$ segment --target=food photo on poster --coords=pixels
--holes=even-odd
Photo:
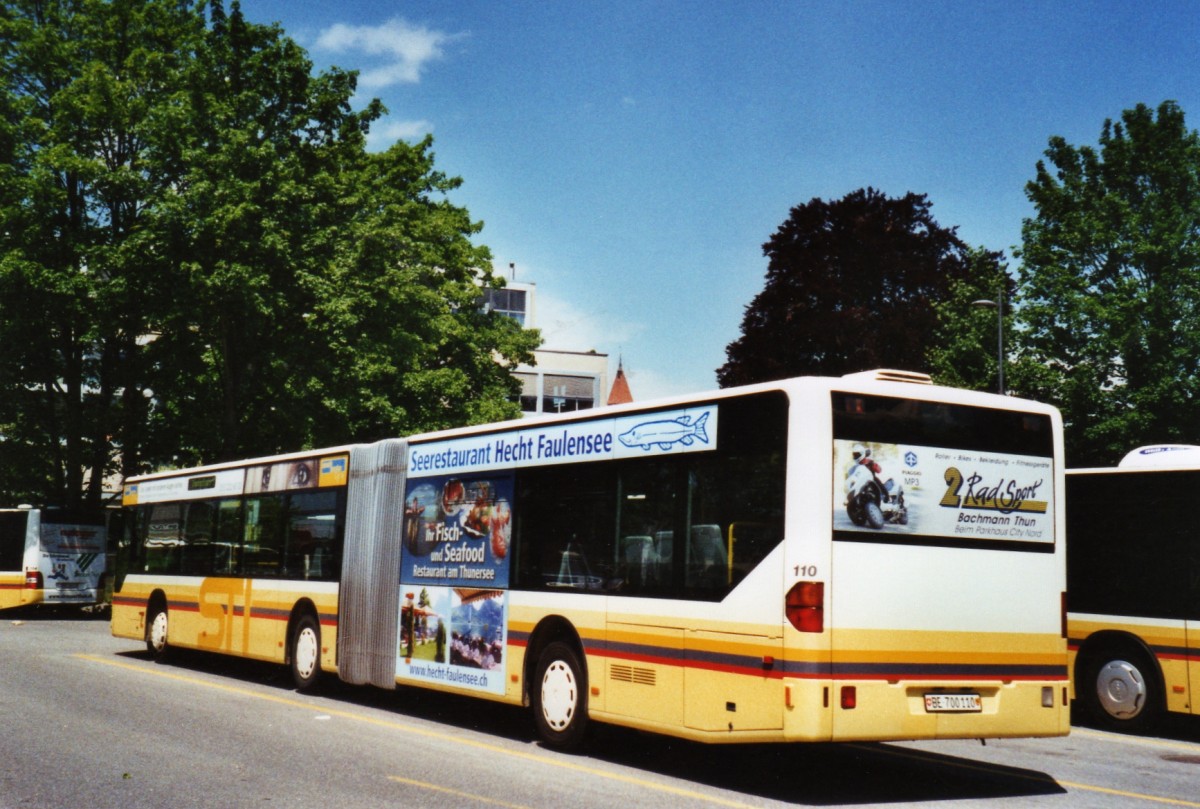
[[[397,660],[398,677],[496,693],[504,692],[503,665],[508,613],[509,549],[512,535],[512,474],[496,473],[482,476],[442,476],[411,481],[406,492]]]
[[[410,483],[406,493],[402,582],[503,588],[508,586],[509,554],[512,526],[512,477],[504,473],[475,478],[445,477],[419,479]]]

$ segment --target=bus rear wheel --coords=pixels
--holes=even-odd
[[[147,649],[156,661],[161,662],[166,659],[168,651],[168,614],[165,606],[158,606],[152,614],[147,624],[146,635]]]
[[[298,620],[293,635],[290,663],[294,683],[298,691],[308,691],[313,689],[319,680],[321,672],[320,661],[320,629],[316,619],[309,615],[305,615]]]
[[[561,750],[575,749],[583,742],[588,726],[586,685],[583,676],[583,667],[574,649],[566,643],[554,642],[545,649],[539,658],[534,684],[533,707],[535,722],[540,737],[547,746]]]
[[[1096,658],[1090,667],[1083,695],[1090,714],[1104,728],[1129,732],[1142,732],[1149,728],[1157,718],[1161,707],[1161,697],[1153,665],[1144,654],[1132,649],[1111,651]]]

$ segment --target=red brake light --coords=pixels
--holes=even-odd
[[[785,599],[785,613],[788,620],[798,631],[813,633],[824,632],[824,582],[801,581],[795,584],[788,592]]]
[[[26,589],[43,589],[43,577],[40,571],[34,570],[27,570],[25,584]]]
[[[857,701],[856,686],[843,686],[840,693],[840,699],[841,707],[846,710],[851,710],[857,707]]]

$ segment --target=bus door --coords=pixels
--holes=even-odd
[[[772,546],[781,555],[778,531],[758,521],[732,521],[726,524],[691,525],[684,563],[685,592],[693,593],[729,593],[722,601],[705,607],[712,617],[688,631],[685,639],[687,663],[684,688],[686,698],[684,725],[702,731],[777,730],[784,726],[783,637],[781,622],[763,623],[760,616],[770,615],[782,599],[777,563],[758,564]],[[745,584],[739,590],[730,590],[736,580]]]

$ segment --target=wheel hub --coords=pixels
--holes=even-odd
[[[1147,689],[1144,677],[1138,668],[1129,662],[1121,660],[1114,660],[1103,666],[1098,673],[1096,684],[1098,697],[1101,705],[1110,716],[1119,719],[1133,719],[1145,708]]]
[[[543,677],[541,693],[541,710],[548,725],[556,731],[561,731],[570,725],[573,718],[577,701],[577,694],[575,678],[569,666],[561,660],[556,660],[547,667]]]
[[[306,679],[313,674],[317,664],[318,655],[316,634],[306,627],[298,635],[295,647],[295,665],[300,676]]]

